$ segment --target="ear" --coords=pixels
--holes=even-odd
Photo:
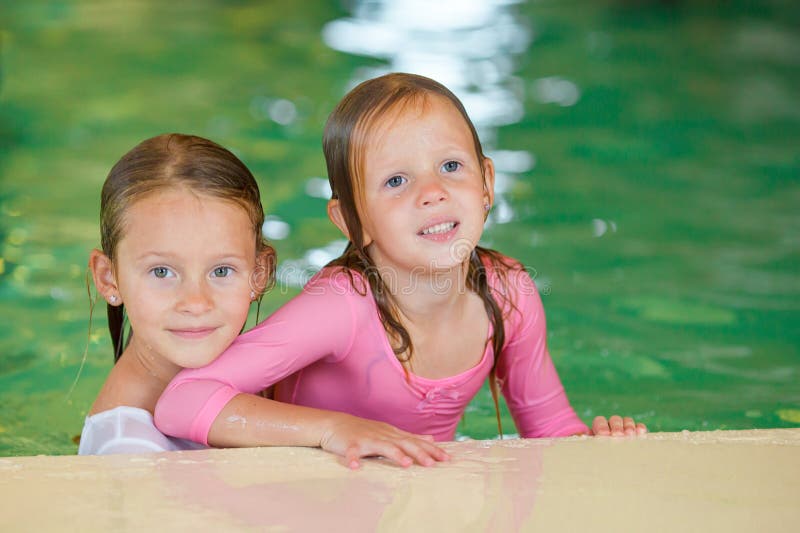
[[[494,202],[494,194],[495,172],[493,161],[487,156],[483,161],[484,189],[484,203],[492,206]]]
[[[328,217],[332,221],[348,240],[353,241],[343,215],[339,199],[334,198],[328,201],[327,207]],[[366,248],[372,241],[371,236],[362,228],[363,247]]]
[[[342,214],[339,200],[334,198],[329,200],[327,204],[327,212],[329,218],[345,236],[350,240],[350,235]]]
[[[251,278],[251,289],[258,295],[263,294],[268,288],[271,282],[274,278],[276,263],[276,253],[273,247],[267,245],[257,254],[256,261],[256,265]]]
[[[95,249],[90,253],[89,264],[95,286],[99,294],[112,306],[117,306],[123,303],[113,270],[113,264],[110,258],[100,250]]]

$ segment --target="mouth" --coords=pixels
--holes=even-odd
[[[424,228],[417,233],[418,236],[443,236],[448,234],[454,230],[460,224],[455,221],[447,221],[430,225]]]
[[[178,337],[185,339],[202,339],[208,336],[218,329],[217,327],[201,327],[197,328],[168,329],[169,332]]]

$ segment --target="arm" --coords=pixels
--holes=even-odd
[[[255,328],[239,337],[223,354],[204,368],[182,370],[167,388],[156,406],[155,422],[164,433],[218,446],[286,445],[317,446],[344,456],[349,466],[358,466],[357,458],[373,454],[386,456],[405,466],[415,460],[421,464],[429,464],[446,456],[426,438],[421,438],[382,423],[365,420],[345,414],[285,404],[254,395],[259,391],[320,359],[333,363],[348,355],[355,333],[358,319],[352,304],[352,298],[362,298],[347,286],[335,285],[329,278],[310,282],[304,291]]]
[[[385,423],[365,419],[343,413],[287,404],[248,394],[239,394],[227,403],[211,426],[207,441],[214,446],[227,447],[258,446],[263,445],[320,447],[341,457],[341,462],[350,468],[359,468],[361,457],[382,456],[404,467],[409,466],[415,462],[424,466],[432,466],[435,462],[449,460],[449,455],[433,443],[433,437],[412,434]]]
[[[520,435],[524,437],[555,437],[589,433],[587,426],[578,418],[569,402],[546,346],[546,320],[540,297],[533,282],[525,271],[510,270],[508,274],[508,293],[516,309],[506,305],[505,314],[506,343],[497,367],[497,376],[511,413]]]
[[[509,286],[517,309],[510,312],[511,319],[507,320],[506,345],[497,373],[503,384],[503,391],[521,437],[565,436],[584,434],[599,436],[617,436],[644,435],[647,431],[645,424],[635,422],[631,417],[612,416],[608,419],[602,416],[594,417],[591,430],[577,417],[569,402],[546,346],[546,322],[541,300],[534,284],[525,271],[509,273]]]
[[[305,290],[256,327],[240,336],[215,360],[205,367],[182,370],[165,389],[155,409],[155,420],[158,427],[167,434],[208,444],[209,432],[218,419],[221,424],[235,416],[252,415],[252,411],[239,414],[228,410],[224,419],[219,416],[227,404],[242,393],[252,395],[272,385],[287,376],[323,358],[343,357],[349,348],[354,318],[346,300],[342,295],[332,293],[330,285],[324,285],[324,292],[312,294]],[[245,433],[235,424],[228,424],[231,434]],[[330,313],[331,307],[338,307],[338,312]]]

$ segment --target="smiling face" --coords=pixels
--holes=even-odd
[[[123,236],[118,244],[114,260],[114,278],[134,333],[129,347],[146,357],[160,358],[183,367],[203,366],[217,357],[239,333],[246,320],[251,300],[251,277],[256,267],[256,241],[249,216],[244,208],[232,202],[178,188],[161,193],[149,195],[131,205],[125,214]]]
[[[451,269],[467,260],[482,234],[487,204],[491,204],[493,197],[494,168],[490,159],[479,160],[472,134],[465,120],[452,103],[440,96],[428,94],[423,98],[398,105],[379,119],[368,134],[362,160],[362,191],[359,212],[368,253],[377,267],[395,269],[400,273],[426,273]]]

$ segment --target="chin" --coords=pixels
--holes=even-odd
[[[177,364],[185,368],[199,368],[205,366],[215,360],[217,356],[198,357],[197,354],[193,354],[192,357],[184,359],[185,360],[176,361]]]
[[[449,274],[465,265],[465,262],[457,262],[449,259],[446,261],[439,261],[435,260],[431,261],[429,268],[426,269],[426,272],[431,275],[442,274]]]

